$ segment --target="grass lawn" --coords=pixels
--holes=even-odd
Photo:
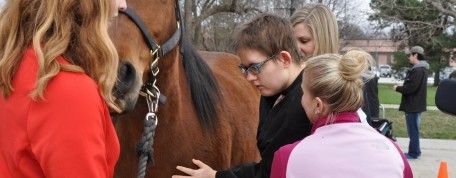
[[[420,137],[423,138],[446,139],[456,139],[456,116],[452,116],[444,113],[440,111],[426,111],[421,114],[421,118]],[[386,118],[393,122],[393,134],[397,137],[408,137],[405,122],[405,117],[403,112],[396,109],[385,109]]]
[[[427,111],[422,113],[421,118],[421,123],[420,134],[421,138],[448,139],[456,139],[456,120],[456,116],[452,116],[444,113],[440,111],[431,111]],[[393,132],[396,137],[408,137],[405,123],[405,119],[404,112],[400,111],[397,109],[385,109],[385,117],[393,122]],[[380,103],[385,104],[400,104],[401,94],[392,90],[393,84],[378,84],[379,93],[379,97]],[[427,106],[435,106],[435,99],[436,87],[428,86],[427,95]]]
[[[393,85],[394,84],[380,84],[378,85],[379,93],[379,97],[380,103],[385,104],[400,104],[401,98],[401,94],[397,92],[392,89]],[[427,105],[430,106],[435,106],[435,99],[436,87],[430,86],[428,86],[427,91]]]

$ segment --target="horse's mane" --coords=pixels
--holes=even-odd
[[[183,56],[183,63],[186,75],[190,89],[193,103],[195,107],[200,123],[204,131],[205,130],[214,131],[215,127],[218,122],[218,116],[217,109],[221,98],[220,89],[216,80],[212,72],[207,64],[189,42],[185,38],[182,40]]]

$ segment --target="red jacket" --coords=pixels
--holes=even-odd
[[[60,71],[54,78],[50,80],[45,90],[44,100],[31,100],[30,93],[35,86],[38,67],[37,58],[33,49],[28,49],[25,53],[19,68],[13,78],[13,86],[14,90],[10,96],[6,99],[0,95],[0,178],[11,178],[64,177],[68,178],[77,177],[97,178],[113,177],[114,168],[119,156],[119,143],[106,104],[99,93],[97,83],[92,79],[83,73]],[[68,63],[62,56],[57,59],[61,63]]]

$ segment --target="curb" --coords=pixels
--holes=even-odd
[[[399,109],[399,105],[395,104],[380,104],[386,109]],[[439,109],[435,106],[427,106],[426,109],[432,111],[438,111]]]

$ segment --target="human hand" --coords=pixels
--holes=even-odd
[[[200,161],[195,159],[192,159],[192,162],[200,168],[198,169],[193,169],[181,166],[177,166],[176,168],[181,171],[191,176],[189,176],[173,175],[172,178],[215,178],[216,172],[216,171],[212,169],[212,168]]]

